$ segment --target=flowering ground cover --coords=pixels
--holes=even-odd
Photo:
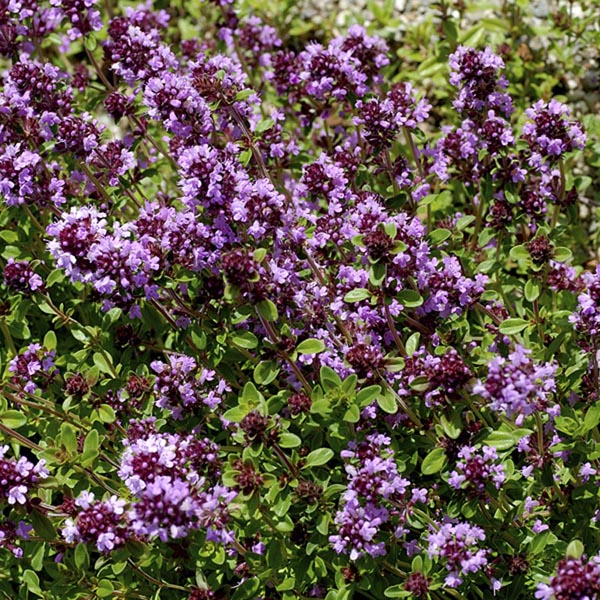
[[[8,599],[383,599],[600,599],[600,413],[599,394],[600,298],[597,215],[600,118],[570,100],[568,82],[585,80],[593,93],[593,64],[578,59],[581,47],[597,57],[600,40],[595,6],[563,6],[532,27],[528,2],[508,3],[470,28],[461,28],[467,4],[441,4],[399,40],[390,1],[369,5],[376,17],[368,28],[355,22],[341,31],[305,23],[291,2],[214,1],[132,4],[86,0],[0,0],[1,89],[0,94],[0,328],[2,333],[0,415],[0,597]]]

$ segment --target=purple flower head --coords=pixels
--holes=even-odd
[[[33,343],[22,353],[14,357],[9,363],[8,370],[12,375],[12,382],[18,386],[22,386],[24,391],[31,394],[40,388],[45,389],[60,372],[54,366],[54,359],[56,354],[54,350],[47,350],[37,343]]]
[[[577,558],[564,558],[558,563],[556,573],[552,578],[549,584],[539,584],[535,593],[535,598],[539,600],[558,600],[587,599],[591,600],[600,597],[600,556],[594,556],[586,562],[585,557]]]
[[[531,152],[530,164],[541,166],[542,160],[547,159],[551,161],[556,161],[564,154],[577,149],[581,150],[585,146],[586,136],[580,124],[574,121],[567,120],[570,112],[568,107],[553,99],[548,103],[541,100],[525,111],[529,119],[524,125],[522,131],[522,137],[529,145]]]
[[[184,480],[194,485],[209,478],[214,479],[219,476],[220,463],[218,457],[218,447],[206,438],[202,439],[191,435],[185,436],[174,434],[151,433],[141,437],[136,437],[127,443],[121,459],[119,474],[128,488],[135,494],[139,494],[158,477],[168,477]]]
[[[159,75],[177,66],[177,59],[171,50],[161,42],[159,28],[165,26],[165,22],[154,17],[158,14],[143,10],[132,11],[128,9],[128,14],[124,17],[117,17],[112,19],[108,27],[109,39],[104,42],[104,48],[105,58],[114,72],[132,86],[146,80],[154,75]]]
[[[46,163],[39,154],[29,151],[20,142],[15,144],[8,144],[0,149],[0,193],[4,198],[7,205],[27,204],[41,208],[48,206],[60,206],[65,202],[64,193],[65,182],[57,175],[58,165],[52,162]]]
[[[10,551],[15,558],[22,558],[23,554],[23,549],[16,544],[21,539],[29,539],[29,534],[33,528],[28,524],[23,521],[19,521],[19,523],[9,520],[0,521],[0,548],[4,548]]]
[[[463,446],[458,453],[458,457],[462,460],[457,461],[456,468],[451,474],[449,480],[450,485],[456,489],[467,488],[465,489],[473,488],[476,493],[480,494],[484,493],[487,483],[492,483],[498,490],[502,485],[506,478],[503,466],[498,463],[498,456],[495,448],[484,446],[479,450],[471,446]]]
[[[67,33],[69,40],[73,40],[83,37],[92,32],[101,30],[103,26],[99,10],[95,6],[98,0],[50,0],[50,5],[59,8],[61,12],[71,25]]]
[[[443,560],[449,573],[446,577],[446,584],[450,587],[457,587],[463,582],[462,577],[468,574],[477,572],[485,568],[488,563],[487,557],[488,551],[479,547],[479,542],[485,541],[485,532],[480,528],[465,522],[446,522],[439,525],[439,529],[430,532],[428,536],[428,553],[431,558],[439,558]]]
[[[68,543],[79,542],[93,542],[100,552],[107,553],[125,544],[131,533],[128,516],[125,510],[127,502],[114,495],[104,501],[96,501],[93,493],[83,492],[76,501],[75,516],[66,519],[61,534]]]
[[[399,134],[402,127],[415,128],[417,124],[427,119],[431,106],[425,99],[417,100],[416,93],[410,83],[396,83],[391,88],[384,99],[372,98],[365,100],[359,100],[356,104],[358,115],[354,120],[355,124],[363,126],[365,139],[376,148],[389,145]]]
[[[581,275],[580,280],[585,287],[578,297],[578,304],[576,312],[572,314],[569,318],[579,332],[589,336],[596,336],[600,331],[600,266],[597,266],[594,273],[586,272]]]
[[[34,272],[30,265],[29,261],[16,261],[12,258],[9,258],[5,267],[3,275],[4,283],[7,287],[17,292],[29,295],[38,290],[44,291],[44,283],[41,277]]]
[[[500,73],[504,68],[504,61],[487,47],[483,52],[460,45],[455,52],[449,57],[450,75],[450,82],[459,89],[454,105],[458,110],[473,118],[480,119],[479,114],[490,109],[509,116],[513,110],[511,98],[502,91],[507,88],[507,80]]]
[[[214,371],[198,367],[194,359],[184,355],[170,355],[168,365],[159,361],[155,361],[150,365],[157,375],[155,382],[156,403],[159,407],[168,409],[176,419],[180,419],[193,407],[204,405],[213,410],[221,403],[223,398],[231,389],[225,381],[217,376]]]
[[[29,489],[35,485],[39,480],[47,477],[48,473],[43,460],[34,464],[24,457],[19,458],[18,460],[5,458],[5,455],[8,450],[8,446],[0,446],[0,499],[4,499],[11,505],[24,505],[27,500],[27,496]]]
[[[225,40],[230,50],[234,52],[239,51],[243,51],[246,64],[253,68],[262,67],[269,67],[271,64],[271,54],[283,44],[275,28],[266,24],[258,16],[250,15],[240,21],[234,29],[225,27],[220,30],[220,37]]]
[[[343,496],[343,503],[336,515],[335,522],[338,527],[337,534],[330,536],[329,540],[336,552],[348,554],[351,560],[355,560],[366,554],[376,557],[387,554],[384,542],[376,539],[381,533],[382,526],[390,520],[391,514],[385,504],[388,499],[396,504],[404,503],[408,511],[411,504],[422,500],[423,494],[419,493],[410,500],[407,495],[411,483],[400,475],[390,447],[390,438],[380,434],[370,434],[363,443],[351,442],[341,456],[348,461],[345,467],[349,482],[347,489]]]
[[[521,346],[517,345],[514,351],[506,358],[498,356],[492,359],[488,367],[488,374],[485,381],[478,381],[472,392],[480,395],[490,402],[490,408],[495,411],[505,413],[509,418],[517,415],[519,423],[526,416],[533,414],[536,410],[548,410],[550,406],[550,398],[556,387],[554,376],[557,366],[550,363],[537,364],[529,358],[530,351]]]

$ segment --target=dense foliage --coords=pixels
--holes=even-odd
[[[466,5],[454,11],[444,3],[398,40],[392,3],[373,3],[374,30],[355,24],[340,33],[305,23],[290,3],[174,2],[134,6],[89,0],[0,0],[0,29],[3,81],[0,97],[0,327],[3,339],[0,408],[0,597],[8,598],[236,599],[487,598],[559,600],[600,597],[599,425],[600,267],[596,267],[598,182],[589,177],[600,163],[599,117],[575,115],[563,96],[565,79],[581,76],[576,49],[600,47],[594,19],[561,9],[537,32],[529,26],[527,2],[508,5],[459,34]],[[532,40],[541,32],[548,43],[535,51]]]

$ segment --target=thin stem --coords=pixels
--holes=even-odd
[[[186,592],[186,593],[190,591],[186,588],[178,585],[165,582],[159,580],[150,575],[137,566],[133,560],[130,557],[127,562],[131,567],[145,579],[149,582],[155,585],[161,589],[166,588],[173,589]]]
[[[13,355],[17,355],[18,353],[4,317],[0,318],[0,328],[7,344],[9,348]]]
[[[403,131],[405,138],[408,144],[414,161],[418,171],[422,180],[425,176],[422,164],[420,160],[419,153],[413,138],[412,134],[408,128],[404,125]]]
[[[299,472],[296,466],[294,466],[282,450],[277,444],[273,444],[272,447],[275,453],[284,465],[290,472],[294,477],[294,478],[298,478]]]
[[[278,350],[278,352],[286,361],[290,366],[298,379],[308,394],[312,394],[312,388],[298,367],[288,354],[288,353],[282,350]],[[275,345],[277,345],[277,335],[271,324],[265,319],[262,317],[257,308],[256,313],[271,342]]]
[[[23,445],[31,449],[41,452],[43,451],[43,448],[34,443],[12,429],[0,423],[0,430],[10,437],[12,437],[18,441]]]
[[[406,349],[398,333],[392,316],[389,309],[389,307],[384,301],[384,310],[386,318],[387,323],[393,338],[402,356],[406,356],[407,354]]]

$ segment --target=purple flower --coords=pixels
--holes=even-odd
[[[396,504],[405,502],[406,511],[410,510],[411,502],[421,501],[423,494],[419,493],[409,502],[405,497],[411,483],[399,474],[398,468],[393,458],[393,452],[389,446],[391,441],[387,436],[375,433],[368,436],[364,443],[351,442],[346,450],[342,451],[341,456],[350,461],[345,467],[349,482],[347,489],[343,496],[343,503],[336,515],[335,521],[339,532],[329,537],[330,542],[337,553],[348,554],[351,560],[356,560],[364,555],[379,556],[386,555],[385,542],[376,539],[381,532],[381,526],[387,523],[392,516],[385,504],[386,499],[392,501]]]
[[[30,265],[30,261],[16,261],[12,258],[9,258],[3,272],[4,285],[13,290],[24,294],[29,295],[38,290],[43,291],[44,287],[44,283],[41,277],[34,272]]]
[[[551,579],[549,584],[539,583],[535,593],[535,598],[539,600],[571,600],[575,598],[590,599],[597,598],[600,594],[600,556],[595,556],[586,561],[585,557],[577,558],[564,558],[558,563],[556,573]]]
[[[453,471],[448,481],[453,488],[457,489],[474,487],[479,494],[483,493],[488,483],[493,483],[498,490],[504,482],[506,477],[502,464],[497,464],[498,456],[495,448],[484,446],[480,449],[470,446],[463,446],[458,453],[459,460],[456,465],[456,470]]]
[[[488,367],[488,374],[485,381],[478,381],[472,390],[490,402],[490,408],[495,411],[505,413],[509,418],[517,415],[517,423],[521,422],[525,416],[529,416],[538,410],[548,410],[550,406],[550,398],[556,387],[554,377],[557,366],[550,363],[537,364],[529,358],[530,351],[517,344],[512,353],[506,358],[499,356],[493,358]]]
[[[480,571],[488,564],[487,556],[488,550],[479,548],[479,542],[485,541],[485,532],[480,528],[465,522],[446,522],[439,525],[438,529],[428,533],[428,553],[431,558],[443,558],[449,573],[446,577],[446,584],[450,587],[458,587],[462,582],[462,576]]]
[[[199,368],[194,359],[184,355],[169,355],[169,365],[159,361],[154,361],[150,366],[158,376],[155,381],[156,401],[156,406],[170,410],[174,418],[180,419],[193,407],[204,405],[213,410],[221,403],[224,396],[231,391],[229,385],[212,370]]]
[[[47,350],[39,344],[35,343],[29,345],[24,352],[16,356],[9,362],[8,371],[13,374],[11,379],[14,384],[22,387],[24,391],[30,394],[34,393],[39,388],[45,389],[59,373],[58,369],[54,367],[54,359],[56,355],[54,350]]]
[[[79,542],[94,542],[97,549],[101,552],[107,553],[123,545],[131,535],[130,525],[125,509],[127,502],[114,495],[104,501],[96,501],[93,493],[83,492],[76,501],[73,510],[73,517],[66,518],[61,534],[68,543]]]
[[[542,159],[557,160],[564,154],[577,149],[583,149],[586,141],[586,136],[580,124],[576,122],[567,120],[570,112],[568,107],[553,99],[548,103],[541,100],[525,111],[530,120],[523,125],[522,134],[523,139],[528,143],[531,151],[530,164],[541,166]]]
[[[506,79],[500,72],[504,69],[504,61],[488,48],[480,51],[460,45],[455,52],[449,57],[450,75],[450,83],[460,88],[454,106],[460,111],[473,118],[477,118],[477,114],[490,109],[502,113],[509,117],[513,110],[511,98],[502,91],[509,85]]]

